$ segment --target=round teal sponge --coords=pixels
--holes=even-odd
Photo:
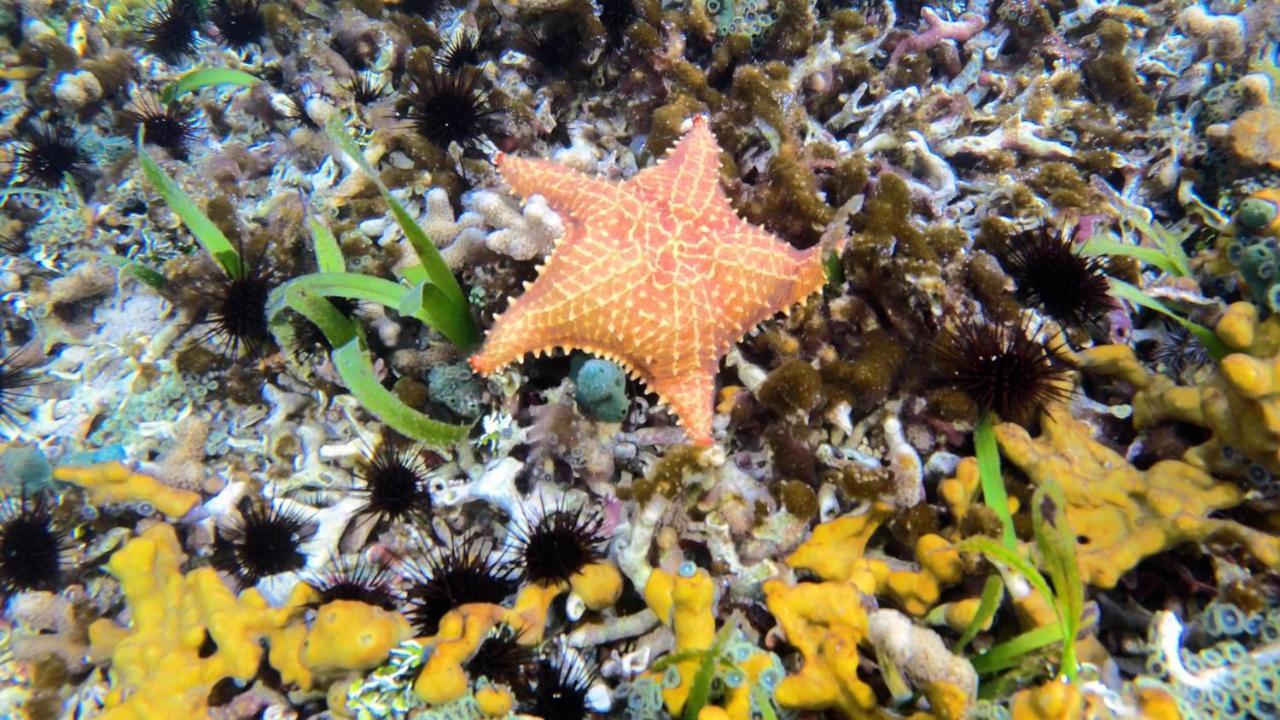
[[[625,415],[629,402],[626,392],[626,377],[624,371],[616,364],[606,360],[591,358],[577,364],[572,376],[576,384],[576,399],[581,409],[597,419],[609,422],[620,422]]]

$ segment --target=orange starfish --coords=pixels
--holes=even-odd
[[[513,190],[521,196],[540,194],[563,218],[565,231],[534,282],[496,319],[479,354],[470,358],[473,369],[487,375],[531,352],[542,353],[556,348],[583,350],[615,361],[646,384],[672,410],[694,443],[711,444],[715,376],[721,359],[735,342],[766,318],[797,303],[821,288],[824,278],[819,247],[801,251],[737,215],[719,184],[720,149],[704,117],[698,116],[691,128],[663,160],[621,183],[586,175],[554,162],[498,156],[498,168]]]

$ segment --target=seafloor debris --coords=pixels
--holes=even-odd
[[[471,719],[1274,718],[1280,706],[1280,0],[157,0],[0,0],[0,464],[0,718],[328,718]]]

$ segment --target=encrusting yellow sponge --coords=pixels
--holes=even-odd
[[[707,571],[686,562],[675,576],[657,568],[651,574],[644,591],[645,601],[662,622],[670,626],[676,638],[672,652],[677,654],[710,649],[715,637],[715,619],[712,609],[714,598],[714,584]],[[703,659],[698,655],[675,663],[681,682],[673,687],[664,687],[662,692],[665,705],[673,717],[680,714],[692,689],[693,678]]]
[[[348,600],[336,600],[320,607],[302,648],[301,662],[314,672],[323,673],[351,670],[368,670],[382,663],[388,656],[392,648],[413,634],[409,623],[401,614],[361,602]]]
[[[265,640],[270,646],[268,661],[285,682],[310,690],[315,675],[329,676],[373,667],[385,661],[391,647],[411,634],[407,621],[398,614],[353,601],[335,601],[319,608],[314,628],[307,629],[303,612],[319,598],[308,584],[298,583],[283,607],[273,609],[255,589],[246,590],[237,597],[212,567],[202,567],[183,574],[180,569],[186,558],[172,525],[153,525],[113,554],[105,568],[117,578],[130,609],[130,625],[124,628],[108,619],[98,620],[89,627],[90,655],[98,660],[110,658],[110,685],[102,717],[106,720],[196,719],[209,717],[207,698],[212,687],[226,677],[245,684],[258,674]]]
[[[90,502],[96,505],[132,502],[148,502],[166,516],[177,518],[184,516],[200,501],[200,495],[194,492],[168,487],[151,476],[131,471],[121,462],[109,462],[87,466],[65,466],[56,468],[53,473],[54,480],[71,483],[88,490]]]
[[[942,586],[957,583],[962,579],[962,562],[959,554],[948,541],[936,534],[927,534],[920,537],[915,548],[919,569],[904,568],[880,559],[865,557],[865,547],[871,536],[892,513],[892,507],[885,503],[877,503],[865,513],[840,517],[817,526],[810,537],[787,558],[789,567],[807,571],[827,582],[850,582],[865,595],[885,595],[911,615],[920,616],[928,612],[941,595]]]
[[[594,563],[585,566],[569,580],[571,590],[582,600],[586,607],[592,610],[600,610],[612,606],[620,596],[622,591],[622,577],[618,569],[610,563]]]
[[[584,567],[567,582],[544,584],[532,583],[522,587],[511,608],[485,603],[466,604],[449,611],[439,621],[437,634],[419,640],[433,649],[414,685],[415,694],[429,704],[440,705],[455,701],[464,696],[472,685],[464,668],[489,633],[499,624],[508,625],[517,632],[521,644],[535,645],[543,640],[549,608],[556,598],[572,589],[589,609],[598,610],[613,604],[621,593],[622,581],[618,568],[606,563],[594,563]],[[485,702],[490,709],[501,708],[501,698],[488,692]],[[478,691],[475,699],[482,700]]]
[[[874,690],[858,678],[857,669],[859,662],[857,646],[867,635],[868,621],[859,590],[848,582],[802,583],[789,586],[780,580],[768,580],[763,586],[767,607],[777,620],[789,643],[804,657],[801,667],[782,681],[774,692],[779,706],[795,710],[821,710],[831,708],[839,710],[848,718],[872,718],[878,703]]]
[[[430,704],[442,704],[454,701],[466,694],[470,681],[463,667],[475,652],[493,627],[501,621],[506,610],[499,605],[476,603],[461,606],[445,614],[439,621],[437,634],[428,639],[433,649],[414,685],[414,690],[418,697]]]
[[[874,594],[876,587],[875,577],[864,563],[865,547],[870,538],[885,520],[892,516],[892,508],[888,503],[877,502],[865,513],[840,517],[815,527],[810,537],[787,557],[787,564],[794,568],[808,570],[821,579],[829,581],[851,581],[865,594]]]
[[[246,591],[238,599],[212,568],[200,568],[184,575],[179,570],[185,558],[173,528],[165,523],[152,526],[112,555],[106,567],[118,580],[130,607],[131,626],[125,629],[108,620],[98,620],[89,627],[91,656],[111,658],[111,686],[106,698],[104,720],[151,720],[155,718],[200,718],[208,716],[207,698],[211,688],[225,677],[245,684],[257,674],[262,653],[261,640],[273,636],[287,626],[301,606],[313,598],[310,589],[301,584],[285,607],[273,610],[255,590]],[[217,647],[211,655],[200,656],[207,637]]]
[[[1065,510],[1070,527],[1081,539],[1077,552],[1082,581],[1100,588],[1113,588],[1123,574],[1147,557],[1186,542],[1236,542],[1269,568],[1280,569],[1280,539],[1233,521],[1211,517],[1217,511],[1235,506],[1244,499],[1244,491],[1235,483],[1221,482],[1188,463],[1167,459],[1141,472],[1119,454],[1095,439],[1089,425],[1073,418],[1064,404],[1055,404],[1042,414],[1040,435],[1034,439],[1020,426],[1006,422],[996,426],[996,437],[1002,454],[1038,485],[1052,479],[1062,487],[1067,504]]]
[[[474,692],[477,708],[487,717],[506,717],[512,710],[514,706],[514,698],[509,689],[493,687],[483,687]]]
[[[708,659],[707,654],[716,647],[715,585],[709,573],[687,561],[673,574],[660,569],[653,570],[643,592],[646,604],[673,633],[675,639],[671,653],[688,657],[676,661],[662,673],[651,669],[644,675],[661,688],[663,702],[670,716],[679,717],[684,713],[697,673]],[[698,720],[749,720],[756,716],[751,693],[762,686],[762,676],[773,667],[774,656],[754,646],[747,655],[736,655],[732,661],[737,681],[728,682],[723,665],[715,671],[724,682],[722,697],[698,710]],[[678,673],[679,682],[668,681],[665,674]],[[722,655],[716,660],[717,666],[726,656]]]
[[[1211,439],[1187,451],[1182,460],[1202,470],[1218,474],[1245,475],[1247,464],[1255,464],[1273,476],[1280,475],[1280,314],[1260,322],[1256,307],[1246,302],[1233,303],[1215,326],[1215,333],[1231,351],[1205,381],[1192,386],[1178,386],[1167,375],[1147,373],[1128,346],[1109,345],[1089,349],[1078,354],[1081,367],[1091,371],[1121,377],[1139,390],[1133,400],[1133,421],[1138,430],[1172,420],[1194,424],[1212,431]]]

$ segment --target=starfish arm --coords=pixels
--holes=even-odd
[[[565,213],[586,223],[590,223],[609,218],[628,219],[639,217],[643,210],[639,200],[624,190],[621,184],[609,180],[584,174],[549,160],[514,157],[499,153],[496,163],[501,175],[515,193],[524,198],[537,194],[545,198],[549,206],[561,214]]]
[[[730,342],[734,342],[747,330],[777,312],[786,310],[822,288],[825,279],[819,247],[797,250],[781,242],[769,233],[754,227],[743,225],[738,231],[721,236],[715,252],[715,280],[711,285],[711,301],[724,315],[734,316],[744,308],[754,308],[756,312],[740,319],[744,326],[736,329]],[[728,351],[727,344],[721,351]]]
[[[669,152],[660,162],[637,173],[625,186],[649,200],[674,208],[687,209],[690,221],[711,208],[726,209],[731,205],[719,186],[720,150],[704,116],[700,115],[693,118],[693,127]]]
[[[712,365],[697,372],[686,373],[674,378],[658,377],[647,382],[648,388],[667,404],[694,444],[707,445],[713,443],[712,430],[716,366]]]

